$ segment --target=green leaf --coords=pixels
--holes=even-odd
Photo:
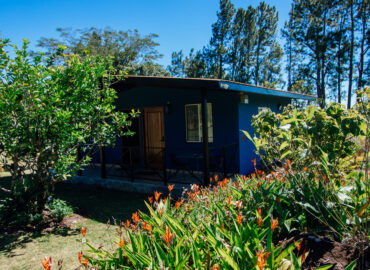
[[[348,265],[346,267],[344,270],[354,270],[356,266],[357,262],[357,259],[353,261]]]
[[[331,268],[334,266],[332,264],[328,264],[328,265],[321,266],[317,268],[314,269],[316,270],[326,270]]]

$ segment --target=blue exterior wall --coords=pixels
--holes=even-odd
[[[252,116],[258,114],[258,107],[266,107],[270,108],[274,112],[282,112],[278,110],[278,105],[282,105],[282,108],[290,103],[290,99],[285,98],[268,96],[248,94],[249,101],[248,104],[239,104],[239,117],[238,115],[239,123],[239,133],[240,155],[240,174],[247,174],[253,172],[254,170],[252,159],[258,157],[255,153],[255,148],[252,142],[248,138],[243,135],[242,130],[246,130],[253,138],[254,130],[251,125]]]

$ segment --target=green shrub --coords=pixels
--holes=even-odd
[[[59,221],[63,219],[64,217],[72,214],[73,213],[73,209],[66,201],[59,199],[52,199],[47,205],[47,209],[51,210],[50,211],[50,215],[53,219],[54,218]]]

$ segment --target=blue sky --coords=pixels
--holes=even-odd
[[[107,0],[103,1],[93,0],[7,0],[0,0],[0,29],[1,37],[11,39],[12,43],[21,44],[22,38],[28,38],[31,42],[31,47],[35,48],[36,41],[41,37],[58,37],[56,27],[88,28],[93,26],[99,28],[110,27],[118,30],[138,29],[141,34],[155,33],[160,36],[157,40],[160,44],[159,51],[165,56],[157,62],[166,66],[170,63],[172,51],[182,50],[187,54],[191,48],[200,49],[209,41],[211,34],[211,25],[216,19],[216,13],[219,8],[219,0],[213,0]],[[281,28],[288,17],[291,1],[285,0],[265,0],[268,4],[276,6],[279,13],[279,28]],[[256,6],[262,1],[242,0],[231,0],[236,8],[241,7]]]

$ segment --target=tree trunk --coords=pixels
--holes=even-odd
[[[365,0],[363,0],[362,3],[360,11],[361,13],[360,18],[361,16],[362,22],[362,27],[361,31],[362,37],[361,36],[359,63],[358,74],[358,78],[357,87],[361,89],[364,85],[364,83],[362,79],[363,75],[364,67],[364,58],[367,50],[364,49],[366,37],[367,23],[367,16]]]
[[[353,4],[353,0],[350,0],[350,8],[351,26],[351,37],[350,52],[349,71],[349,76],[348,93],[347,109],[351,108],[352,87],[352,83],[353,67],[353,63],[354,45],[354,23]]]

